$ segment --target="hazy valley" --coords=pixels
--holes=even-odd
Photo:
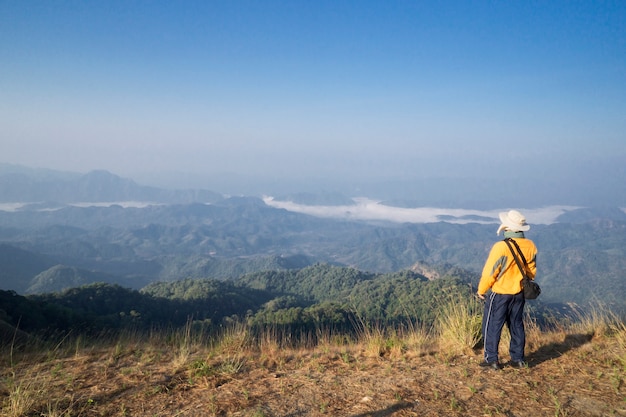
[[[1,193],[4,210],[0,211],[0,236],[1,288],[23,294],[53,292],[96,282],[106,282],[137,290],[153,282],[198,279],[235,280],[245,274],[263,271],[298,269],[321,263],[383,274],[409,270],[447,269],[451,266],[465,271],[465,278],[475,284],[490,245],[498,238],[495,234],[497,210],[438,209],[394,206],[390,203],[369,203],[370,214],[361,210],[359,200],[339,193],[296,193],[271,199],[252,196],[230,197],[206,190],[168,190],[142,186],[104,171],[93,172],[83,175],[24,169],[21,173],[11,170],[0,177]],[[626,214],[618,207],[553,207],[530,209],[529,217],[538,219],[528,234],[540,249],[538,282],[544,287],[543,303],[578,303],[599,302],[622,308],[626,297],[625,262]]]

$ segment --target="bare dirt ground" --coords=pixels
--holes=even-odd
[[[139,343],[106,348],[84,347],[63,354],[51,353],[2,359],[0,394],[3,416],[244,416],[248,417],[343,416],[357,417],[416,416],[626,416],[626,365],[622,351],[615,354],[615,341],[608,337],[592,338],[581,335],[551,334],[530,344],[527,349],[528,369],[507,367],[499,371],[479,367],[482,353],[446,354],[436,350],[388,349],[373,355],[365,344],[325,345],[310,349],[280,349],[275,346],[255,349],[167,349]]]

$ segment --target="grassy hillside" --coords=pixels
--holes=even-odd
[[[522,369],[487,370],[478,366],[482,356],[475,329],[481,320],[473,300],[448,305],[433,328],[363,327],[358,335],[350,337],[318,327],[318,342],[312,345],[307,334],[292,338],[276,334],[270,326],[263,333],[251,333],[249,327],[237,324],[225,327],[219,335],[208,335],[190,325],[178,331],[127,334],[89,342],[77,335],[65,339],[60,343],[29,343],[28,348],[15,344],[4,345],[0,360],[0,412],[7,417],[40,416],[231,416],[254,417],[285,416],[581,416],[626,416],[626,325],[606,311],[598,310],[573,322],[563,322],[551,330],[542,330],[527,321],[527,357],[530,367]],[[505,333],[500,351],[506,353],[508,337]]]

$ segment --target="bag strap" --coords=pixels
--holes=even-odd
[[[527,262],[517,243],[511,238],[505,238],[504,241],[510,249],[514,259],[518,266],[522,274],[523,278],[527,278],[527,274],[526,270]],[[517,250],[518,254],[514,253],[516,252],[511,245],[511,241],[515,246]],[[523,261],[524,268],[521,262],[517,255],[519,255]]]

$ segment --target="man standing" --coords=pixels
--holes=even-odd
[[[506,242],[500,241],[493,245],[483,269],[477,292],[478,296],[485,301],[482,329],[484,342],[484,361],[480,366],[486,366],[496,370],[501,369],[498,350],[502,329],[505,323],[510,331],[511,338],[509,350],[512,366],[522,368],[527,366],[524,355],[525,343],[525,332],[523,320],[523,313],[525,301],[521,286],[522,274]],[[512,210],[498,214],[502,223],[497,230],[497,234],[504,230],[504,237],[513,239],[519,247],[527,262],[527,275],[533,280],[536,273],[536,258],[537,248],[531,240],[525,238],[524,233],[530,229],[525,218],[519,211]],[[485,295],[490,288],[490,293]]]

